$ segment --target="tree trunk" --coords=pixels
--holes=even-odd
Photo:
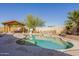
[[[78,24],[75,28],[74,26],[73,34],[76,35],[77,35],[79,31],[79,27]]]
[[[77,32],[76,30],[78,36],[79,34],[79,26],[77,26]]]
[[[33,33],[34,33],[36,29],[34,27],[33,29]]]

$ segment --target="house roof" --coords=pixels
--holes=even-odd
[[[26,25],[20,22],[15,20],[10,20],[12,21],[6,21],[1,24],[7,25],[5,24],[10,25],[15,25],[13,24],[18,25],[16,24],[22,25]]]

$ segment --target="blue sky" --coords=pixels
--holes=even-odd
[[[67,20],[68,12],[75,10],[79,10],[79,4],[75,3],[77,4],[70,3],[72,4],[64,3],[66,4],[62,3],[64,4],[59,3],[61,4],[56,3],[58,4],[54,3],[56,4],[53,3],[49,4],[43,4],[45,3],[41,4],[42,3],[38,4],[40,3],[34,4],[36,3],[29,4],[25,3],[27,4],[22,4],[18,3],[20,4],[0,4],[0,22],[3,22],[9,20],[13,20],[24,21],[22,20],[26,19],[27,15],[33,14],[31,15],[38,16],[39,17],[45,21],[46,21],[46,25],[48,26],[53,25],[51,26],[56,25],[56,26],[59,25],[63,25],[65,20]],[[1,27],[1,23],[0,25]]]

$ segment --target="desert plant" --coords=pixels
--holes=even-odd
[[[36,30],[34,29],[37,27],[44,26],[45,24],[45,22],[39,18],[37,17],[31,16],[33,15],[28,15],[27,17],[26,26],[30,29]]]

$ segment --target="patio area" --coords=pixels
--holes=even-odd
[[[0,56],[70,56],[70,54],[65,53],[54,50],[46,49],[42,48],[38,46],[34,46],[30,45],[32,46],[28,45],[18,45],[16,42],[16,40],[19,40],[20,38],[14,36],[14,34],[6,34],[2,37],[0,37]],[[21,35],[21,34],[20,33],[20,35]]]

